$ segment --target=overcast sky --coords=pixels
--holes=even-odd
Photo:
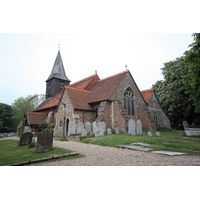
[[[126,64],[140,90],[150,89],[157,80],[163,80],[161,69],[164,63],[173,60],[183,55],[193,41],[191,33],[197,30],[191,28],[191,23],[195,18],[190,22],[187,10],[192,9],[198,11],[197,7],[193,6],[191,0],[191,5],[182,2],[180,10],[180,3],[176,1],[170,1],[159,3],[159,1],[141,1],[137,2],[125,0],[123,1],[92,1],[88,0],[82,1],[55,1],[35,1],[31,3],[27,1],[20,0],[18,1],[6,1],[2,4],[0,15],[1,20],[0,33],[0,102],[11,105],[17,98],[35,94],[45,94],[46,81],[51,72],[58,50],[58,44],[60,44],[60,49],[66,74],[72,83],[91,75],[97,70],[100,79],[116,74],[125,70]],[[176,9],[180,11],[177,16]]]

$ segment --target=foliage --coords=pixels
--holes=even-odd
[[[200,33],[194,33],[193,35],[194,39],[194,43],[193,43],[188,47],[192,47],[191,48],[188,53],[185,57],[185,62],[189,64],[189,73],[183,78],[184,82],[184,89],[186,90],[186,94],[188,94],[190,95],[190,99],[193,100],[193,104],[195,105],[195,112],[200,113]]]
[[[46,129],[49,125],[45,120],[44,122],[40,123],[39,126],[39,131],[42,131]]]
[[[20,134],[22,127],[22,120],[17,126],[17,135],[20,136]]]
[[[157,81],[155,85],[154,85],[156,93],[156,94],[163,109],[169,118],[171,123],[171,127],[174,129],[183,129],[183,125],[182,122],[187,120],[189,124],[194,122],[198,127],[200,116],[200,115],[194,113],[195,109],[193,105],[193,101],[189,98],[189,95],[185,93],[185,89],[183,87],[183,77],[188,73],[189,69],[189,65],[185,61],[185,56],[188,53],[186,52],[185,51],[185,55],[181,57],[175,59],[175,60],[165,63],[163,68],[161,68],[162,72],[164,76],[164,81]]]
[[[0,153],[1,151],[0,158],[0,166],[5,165],[16,163],[23,162],[31,160],[44,158],[48,157],[52,157],[53,154],[57,154],[59,155],[66,154],[74,152],[73,151],[56,147],[53,146],[52,150],[47,152],[41,153],[36,153],[36,148],[28,148],[29,145],[19,146],[19,141],[17,140],[0,140]],[[74,156],[61,158],[58,160],[71,159],[84,157],[84,155],[80,154],[76,156]]]
[[[156,125],[157,131],[168,131],[168,132],[173,130],[167,127],[161,126],[158,124]]]
[[[54,132],[54,123],[49,124],[46,128],[48,130],[51,132]]]
[[[43,100],[43,96],[42,98],[37,97],[39,96],[33,95],[28,95],[28,96],[24,98],[25,97],[20,97],[13,102],[15,103],[12,103],[13,114],[14,128],[16,130],[18,124],[23,120],[23,116],[25,112],[30,112],[34,110],[41,102]],[[33,97],[35,96],[37,96],[29,102],[29,104],[28,101]],[[26,108],[26,104],[27,106],[27,110]],[[28,106],[27,104],[28,103]]]
[[[12,128],[13,123],[12,118],[12,107],[9,105],[2,103],[0,103],[0,132],[8,132],[13,131],[13,126]]]

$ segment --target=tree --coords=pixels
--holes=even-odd
[[[168,62],[164,63],[164,67],[162,68],[161,69],[164,76],[164,81],[157,81],[154,87],[159,100],[164,111],[166,113],[170,120],[172,128],[178,129],[182,129],[183,127],[182,122],[187,120],[189,124],[194,122],[197,126],[199,124],[198,120],[200,119],[200,115],[194,113],[195,109],[193,105],[193,101],[189,98],[189,95],[185,93],[185,89],[183,87],[183,77],[188,73],[189,69],[189,65],[185,61],[185,56],[188,52],[186,51],[184,56],[175,59],[175,60]]]
[[[191,48],[188,53],[185,57],[185,61],[189,66],[189,71],[187,75],[183,78],[184,87],[186,94],[189,94],[190,99],[193,100],[193,103],[195,107],[195,112],[200,113],[200,33],[194,33],[193,35],[194,39],[194,43],[188,46],[191,47]]]
[[[41,102],[43,99],[43,97],[40,98],[37,96],[28,103],[28,106],[27,103],[31,98],[35,96],[36,95],[28,95],[26,98],[22,97],[20,97],[14,101],[13,105],[12,103],[13,113],[13,118],[15,131],[16,129],[18,124],[23,120],[23,116],[25,112],[30,112],[34,110]],[[27,108],[26,110],[26,106],[27,104]]]
[[[12,119],[12,107],[9,105],[2,103],[0,103],[0,132],[8,132],[12,131],[12,124],[13,126]]]

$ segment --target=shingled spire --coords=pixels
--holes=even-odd
[[[61,56],[60,52],[60,48],[58,51],[58,52],[53,68],[50,75],[46,81],[46,98],[54,97],[65,85],[69,85],[71,81],[68,79],[65,73],[64,67]]]

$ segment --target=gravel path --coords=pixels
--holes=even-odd
[[[85,155],[86,157],[75,159],[69,160],[51,161],[43,163],[39,163],[33,164],[39,166],[200,166],[200,156],[190,156],[186,155],[176,156],[171,156],[163,155],[152,153],[131,150],[118,148],[108,147],[82,143],[80,142],[64,141],[60,141],[54,140],[53,143],[54,146],[69,149]],[[3,138],[6,139],[20,139],[17,137],[11,137],[9,138]]]

